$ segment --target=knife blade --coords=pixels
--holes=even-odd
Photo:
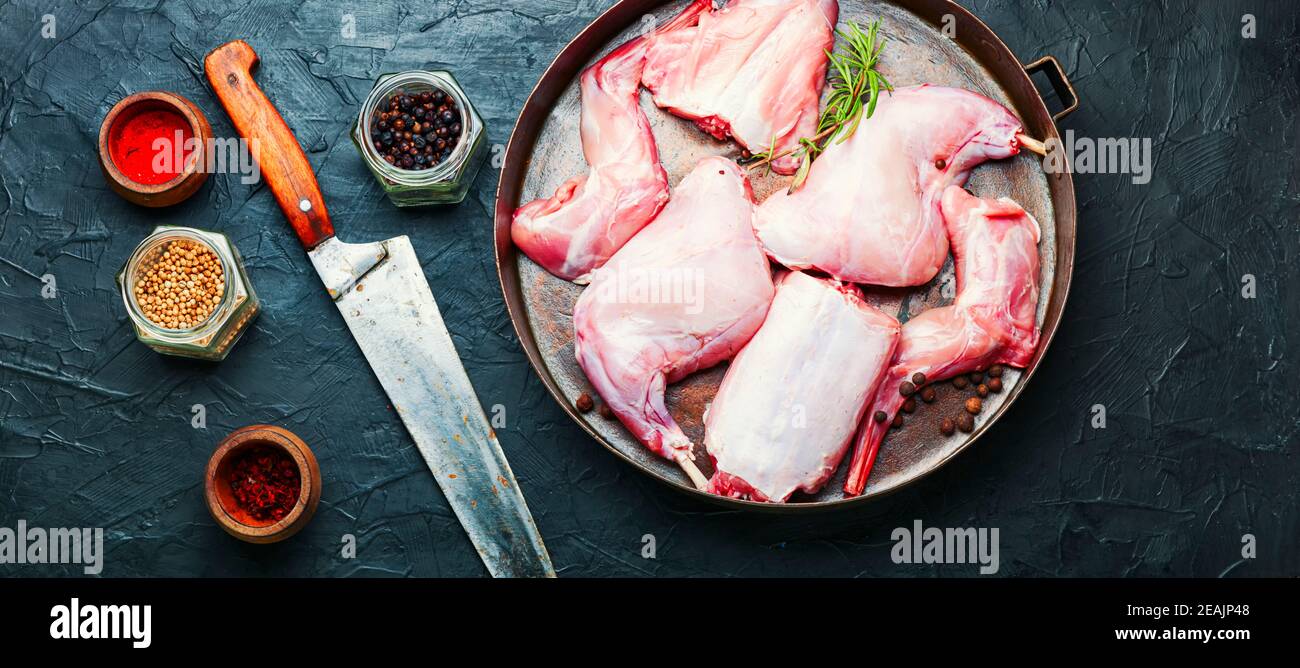
[[[251,77],[259,58],[250,46],[239,39],[216,48],[205,59],[206,75],[240,135],[261,146],[257,158],[265,179],[368,362],[489,572],[495,577],[554,577],[556,572],[519,487],[460,360],[409,239],[403,236],[373,243],[347,243],[337,240],[312,169],[290,129]]]

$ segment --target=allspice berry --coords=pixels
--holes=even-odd
[[[899,388],[899,393],[905,397],[910,397],[915,392],[916,388],[912,382],[908,381],[903,381]]]
[[[614,414],[612,410],[607,403],[603,402],[599,404],[598,412],[601,417],[606,419],[610,419],[614,418]]]
[[[969,386],[969,381],[965,375],[958,375],[952,379],[952,383],[955,388],[959,389],[964,389]]]
[[[972,415],[968,413],[964,413],[957,418],[957,427],[964,433],[971,433],[974,428],[974,419]]]
[[[1002,391],[1003,387],[1002,381],[1000,377],[993,377],[988,380],[987,385],[989,390],[994,393],[999,393]]]
[[[902,407],[902,412],[910,414],[914,412],[916,408],[916,402],[914,398],[908,398],[904,403]]]
[[[926,381],[926,376],[920,372],[916,372],[911,376],[911,380],[914,385],[919,386],[925,385]]]
[[[877,423],[884,423],[888,419],[888,415],[883,411],[876,411],[873,415],[873,420]]]
[[[983,398],[988,396],[990,389],[987,384],[981,383],[976,387],[976,391],[979,397]]]
[[[578,411],[584,413],[591,411],[594,406],[593,398],[586,392],[582,392],[575,401],[575,405]]]
[[[1001,378],[1003,374],[1004,370],[1001,365],[995,364],[990,367],[988,371],[988,375],[992,378]]]
[[[932,386],[926,386],[920,393],[921,400],[927,403],[931,403],[935,401],[936,397],[936,392]]]
[[[903,423],[903,418],[901,413],[895,415],[891,423],[891,427],[896,429],[902,427]]]
[[[955,430],[955,422],[950,418],[944,418],[940,425],[940,431],[945,436],[951,436]]]
[[[968,413],[972,415],[979,414],[982,409],[982,402],[979,397],[969,397],[965,403],[965,408]]]

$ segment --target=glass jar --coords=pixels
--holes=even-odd
[[[483,161],[486,129],[482,120],[453,76],[448,71],[409,71],[382,75],[362,105],[351,135],[366,164],[383,188],[392,203],[400,207],[445,203],[459,203],[464,199]],[[442,91],[452,97],[461,113],[462,134],[447,160],[431,168],[423,170],[402,169],[385,161],[370,138],[370,121],[380,106],[388,103],[391,96],[399,90],[406,93]]]
[[[260,303],[253,289],[238,251],[224,234],[192,228],[172,226],[159,226],[141,242],[116,278],[128,314],[133,324],[138,340],[162,354],[216,361],[223,360],[259,312]],[[195,242],[206,247],[216,255],[220,262],[225,283],[219,303],[203,321],[186,329],[168,328],[149,320],[137,300],[134,288],[140,279],[166,251],[171,243],[180,240]]]

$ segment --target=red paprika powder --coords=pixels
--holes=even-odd
[[[109,136],[109,150],[112,161],[123,174],[135,182],[147,185],[155,185],[167,182],[180,174],[189,155],[186,145],[194,134],[185,116],[171,109],[147,109],[121,119],[114,123]],[[164,138],[166,142],[156,142]]]
[[[301,486],[301,477],[296,463],[290,455],[279,448],[255,446],[238,453],[232,463],[229,479],[232,495],[238,507],[256,521],[269,523],[284,519],[297,503]]]

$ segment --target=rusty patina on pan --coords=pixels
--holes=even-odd
[[[581,70],[640,31],[679,12],[687,0],[624,0],[602,14],[561,51],[525,103],[505,155],[495,209],[495,242],[498,271],[512,322],[532,365],[564,410],[602,445],[641,470],[689,494],[727,506],[782,511],[846,506],[888,493],[931,473],[983,435],[1018,396],[1041,360],[1061,320],[1073,268],[1076,225],[1075,193],[1069,173],[1045,174],[1037,157],[1025,152],[1013,159],[986,163],[974,171],[967,187],[980,196],[1010,196],[1036,217],[1042,227],[1042,288],[1038,315],[1042,329],[1041,343],[1028,370],[1007,372],[1003,394],[989,396],[974,433],[943,438],[937,425],[944,416],[957,414],[962,397],[949,383],[936,384],[938,400],[908,416],[906,426],[887,435],[863,496],[844,499],[845,464],[816,496],[796,494],[788,504],[763,504],[718,497],[695,490],[675,465],[648,452],[614,419],[603,419],[597,412],[579,413],[573,406],[580,392],[594,393],[574,357],[571,313],[581,288],[546,273],[513,247],[509,230],[513,211],[522,203],[551,195],[558,183],[588,170],[580,146],[578,76]],[[961,7],[946,0],[840,0],[840,22],[880,19],[887,41],[880,69],[896,87],[926,82],[970,88],[1007,105],[1022,119],[1027,134],[1045,141],[1059,136],[1054,121],[1029,76],[1030,71],[1043,69],[1066,105],[1057,120],[1077,107],[1077,99],[1057,61],[1047,56],[1024,67],[989,28]],[[677,183],[702,156],[719,154],[738,159],[740,150],[734,143],[713,141],[690,123],[655,108],[647,92],[641,96],[671,185]],[[719,365],[669,388],[667,404],[686,433],[696,442],[697,461],[707,476],[713,471],[703,448],[703,411],[715,393],[727,366]],[[866,288],[869,300],[901,320],[951,300],[954,277],[951,257],[938,277],[924,287],[901,289]],[[755,173],[752,180],[759,201],[790,179]]]

